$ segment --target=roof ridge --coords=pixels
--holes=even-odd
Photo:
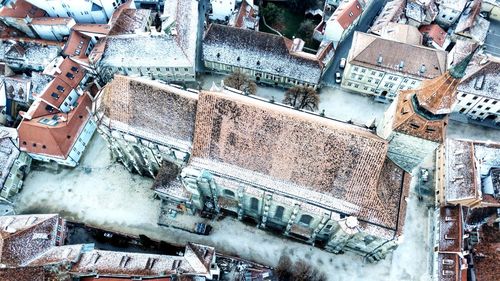
[[[0,239],[2,240],[6,240],[16,236],[27,231],[40,224],[54,217],[58,216],[58,214],[47,214],[48,217],[46,219],[33,224],[30,226],[14,233],[10,233],[5,237],[1,237]],[[24,215],[28,218],[32,216],[38,216],[36,217],[40,216],[38,214],[36,215]]]

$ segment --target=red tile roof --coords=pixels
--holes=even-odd
[[[63,52],[64,55],[68,56],[87,57],[85,53],[85,51],[88,47],[91,40],[91,38],[77,31],[73,30],[71,33],[69,38],[64,47]]]
[[[441,207],[440,211],[439,224],[439,251],[442,252],[459,253],[463,251],[463,223],[462,210],[461,206],[447,206],[445,207]]]
[[[45,11],[39,8],[24,0],[18,0],[9,5],[3,6],[0,10],[0,16],[3,17],[26,18],[25,17],[29,16],[30,18],[43,17],[47,15]]]
[[[63,17],[59,18],[55,17],[40,17],[38,18],[32,19],[31,24],[34,25],[66,25],[68,24],[72,21],[74,21],[73,18],[69,17]]]
[[[86,107],[91,107],[91,99],[86,93],[77,100],[78,104],[76,108],[68,113],[60,113],[57,111],[49,115],[45,115],[31,119],[32,120],[25,119],[21,122],[18,128],[20,149],[25,152],[46,155],[58,158],[66,159],[85,124],[90,117]],[[42,101],[34,106],[45,107],[48,105]],[[40,122],[46,123],[48,121],[54,121],[54,126],[44,124]],[[35,113],[43,110],[35,109]]]
[[[73,26],[72,30],[74,31],[78,31],[84,33],[92,33],[106,35],[109,33],[110,29],[110,25],[104,24],[77,24]]]
[[[362,9],[361,5],[358,0],[352,0],[350,1],[344,5],[339,6],[335,11],[332,16],[332,18],[339,22],[343,29],[347,29],[362,13]]]
[[[444,44],[446,39],[447,34],[439,25],[435,24],[431,24],[429,25],[425,25],[421,27],[420,27],[419,31],[423,34],[427,34],[430,38],[440,46],[443,47]]]

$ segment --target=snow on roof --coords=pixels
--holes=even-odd
[[[448,59],[450,60],[450,66],[452,66],[456,64],[461,62],[464,58],[477,49],[478,43],[473,40],[463,37],[458,37],[454,47],[453,48],[450,52]]]
[[[37,95],[41,94],[42,91],[48,84],[53,78],[51,76],[43,74],[42,72],[37,72],[33,71],[32,73],[31,82],[31,87],[30,98],[32,98]]]
[[[387,39],[413,45],[422,45],[422,35],[416,27],[409,25],[397,23],[390,22],[382,28],[380,36]]]
[[[382,70],[405,73],[412,76],[422,78],[434,78],[446,72],[446,52],[441,50],[420,46],[408,44],[382,38],[377,36],[356,31],[354,34],[353,43],[349,53],[349,63]],[[403,69],[400,68],[401,62],[405,63]],[[422,65],[425,65],[425,71],[422,71]]]
[[[166,35],[154,35],[131,34],[132,35],[108,36],[106,39],[106,46],[100,64],[105,66],[122,67],[194,67],[194,61],[187,57],[183,50],[177,43],[174,37]]]
[[[406,6],[406,0],[394,0],[392,1],[388,1],[383,8],[379,15],[375,20],[369,30],[372,33],[379,35],[382,28],[390,22],[397,22],[404,15],[404,11]]]
[[[56,213],[49,215],[27,215],[5,216],[0,217],[0,238],[1,242],[0,263],[9,266],[17,266],[24,265],[39,255],[55,245],[56,241],[56,235],[59,217]]]
[[[478,176],[476,173],[476,165],[474,157],[474,148],[471,142],[451,139],[447,139],[445,146],[446,163],[445,168],[446,169],[445,176],[445,197],[447,201],[461,200],[465,199],[476,198],[478,195],[478,186],[479,188]]]
[[[467,8],[468,14],[463,13],[458,24],[456,29],[454,33],[462,35],[466,37],[471,38],[482,44],[485,40],[490,26],[490,22],[479,15],[480,9],[480,0],[477,8],[473,7],[476,10],[468,11],[472,8]],[[470,23],[471,19],[474,22]]]
[[[477,54],[466,69],[466,74],[462,79],[458,87],[458,91],[475,95],[487,97],[500,100],[500,59],[493,57]]]
[[[85,274],[89,272],[103,276],[118,276],[122,277],[135,276],[133,277],[143,276],[152,277],[167,276],[173,273],[180,272],[187,274],[202,274],[207,273],[207,269],[197,268],[193,267],[192,263],[196,265],[196,254],[186,250],[188,256],[171,256],[135,253],[116,252],[99,250],[93,250],[82,254],[78,263],[77,261],[69,271],[76,275]]]
[[[19,267],[9,268],[11,267],[4,268],[0,268],[0,280],[5,281],[16,281],[25,280],[34,281],[51,280],[47,274],[42,266],[35,267]]]
[[[8,62],[7,64],[21,60],[23,63],[38,66],[44,66],[50,63],[53,59],[57,57],[61,49],[59,46],[53,45],[47,45],[35,42],[17,42],[10,40],[2,40],[0,43],[0,60]]]
[[[54,247],[50,248],[39,256],[28,262],[28,266],[40,266],[52,264],[58,264],[62,262],[77,262],[80,257],[83,245],[79,244],[80,245],[70,245]],[[26,246],[29,247],[29,245]]]
[[[362,219],[395,229],[401,191],[403,171],[386,158],[387,142],[365,129],[257,100],[237,94],[203,92],[199,98],[193,151],[189,165],[198,169],[205,169],[229,181],[245,182],[250,185],[280,193],[285,193],[328,209],[358,216]],[[221,185],[225,187],[224,179],[218,179]]]
[[[119,13],[118,18],[114,21],[111,29],[109,32],[109,36],[125,34],[131,34],[136,33],[137,30],[143,31],[147,31],[149,24],[151,14],[151,10],[147,9],[126,9]]]
[[[349,0],[345,1],[342,1],[339,6],[334,12],[328,21],[337,21],[342,28],[346,29],[353,24],[356,19],[362,14],[363,10],[361,5],[358,0]]]
[[[108,84],[102,97],[102,106],[105,116],[111,120],[111,126],[119,129],[124,132],[144,137],[151,141],[170,144],[176,146],[180,146],[189,151],[193,138],[196,110],[198,96],[196,94],[171,86],[144,78],[133,78],[119,75],[115,75],[115,78]]]
[[[440,208],[439,225],[439,251],[448,252],[461,252],[463,249],[463,225],[462,210],[460,205],[456,206],[445,206]]]
[[[442,9],[450,9],[461,12],[464,8],[467,1],[468,0],[440,0],[439,3],[439,8]]]
[[[480,169],[479,173],[483,176],[487,174],[492,167],[500,167],[500,143],[490,143],[492,142],[486,143],[474,142],[474,149],[475,157],[480,163]]]
[[[321,63],[312,54],[313,59],[295,55],[291,52],[292,41],[284,37],[267,33],[215,24],[212,24],[206,33],[203,41],[202,54],[204,60],[253,69],[258,72],[268,73],[283,76],[313,84],[318,84],[322,71]]]
[[[8,128],[0,126],[0,187],[2,187],[10,172],[12,166],[19,155],[19,151],[16,147],[13,141],[14,137]]]

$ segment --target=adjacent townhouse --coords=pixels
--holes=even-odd
[[[183,253],[177,256],[100,250],[92,244],[63,245],[67,232],[66,221],[55,214],[39,214],[37,215],[27,215],[5,216],[0,217],[0,262],[5,266],[0,269],[0,279],[8,281],[21,280],[152,280],[172,281],[177,280],[219,280],[220,270],[216,262],[216,255],[215,248],[188,242]]]
[[[458,91],[458,99],[454,111],[462,114],[472,119],[488,123],[493,125],[500,126],[500,84],[499,77],[500,61],[498,58],[487,55],[477,55],[468,67],[466,71],[466,75],[459,84]]]
[[[4,62],[15,71],[43,71],[48,64],[60,54],[62,47],[62,43],[58,42],[32,39],[15,38],[17,39],[2,39],[0,42],[0,60]]]
[[[439,11],[437,16],[435,20],[437,24],[446,29],[455,23],[459,18],[461,14],[465,7],[467,0],[440,0],[436,1]]]
[[[376,17],[374,21],[369,29],[369,32],[378,35],[380,35],[381,30],[389,23],[394,22],[396,23],[405,22],[406,20],[405,14],[406,0],[389,0],[384,6],[377,17]]]
[[[48,0],[27,0],[27,1],[46,11],[47,15],[54,18],[63,17],[69,17],[74,19],[78,23],[95,23],[100,24],[107,23],[116,9],[122,4],[126,2],[126,0],[87,0],[83,1],[65,0],[56,1]],[[129,0],[134,6],[133,0]]]
[[[304,41],[298,38],[291,40],[277,35],[215,24],[212,24],[204,36],[202,46],[202,58],[204,66],[207,70],[218,73],[231,73],[237,71],[241,71],[258,82],[283,87],[291,87],[295,85],[303,85],[315,88],[319,86],[321,76],[333,56],[333,44],[322,45],[315,55],[303,51]]]
[[[192,0],[188,1],[171,1],[165,4],[164,17],[165,19],[162,23],[162,30],[158,32],[149,28],[151,21],[142,10],[134,10],[129,13],[129,9],[125,9],[112,20],[112,28],[108,37],[98,43],[89,57],[91,63],[104,82],[110,81],[115,73],[130,76],[144,76],[165,81],[188,82],[194,82],[196,70],[196,39],[198,20],[197,21],[198,1]]]
[[[26,152],[34,159],[47,162],[52,162],[73,167],[77,165],[87,144],[95,131],[96,125],[90,117],[89,111],[92,103],[92,94],[87,90],[90,77],[82,67],[69,58],[54,60],[54,65],[44,71],[54,78],[37,98],[28,111],[20,113],[23,118],[18,128],[20,150]]]
[[[45,40],[58,41],[62,41],[67,39],[70,33],[71,29],[76,23],[74,19],[70,17],[60,18],[43,17],[39,17],[31,20],[30,25],[38,37]]]
[[[487,13],[489,19],[493,20],[500,21],[500,2],[497,0],[483,0],[482,3],[481,8],[481,12],[483,12]]]
[[[340,42],[347,37],[360,19],[363,12],[363,8],[361,2],[357,0],[343,0],[328,19],[325,19],[315,28],[313,37],[317,40],[321,41],[325,40],[333,43],[333,47],[336,48]]]
[[[253,0],[242,0],[237,13],[233,14],[230,19],[228,25],[239,28],[249,29],[259,31],[259,9],[258,5],[254,5]]]
[[[424,39],[423,44],[427,46],[431,46],[437,49],[444,50],[448,47],[451,41],[446,31],[442,29],[439,25],[435,24],[431,24],[429,25],[424,25],[419,28],[419,30],[422,34]]]
[[[436,19],[438,12],[438,10],[434,0],[408,0],[406,4],[406,8],[405,13],[407,21],[407,24],[414,26],[418,28],[423,25],[427,25],[432,23]]]
[[[9,1],[7,5],[0,7],[0,18],[5,24],[21,31],[25,34],[32,38],[37,38],[35,31],[31,28],[30,23],[34,18],[42,17],[46,17],[47,13],[43,10],[25,0],[17,0],[13,1]]]
[[[20,151],[17,145],[17,131],[13,128],[11,128],[0,126],[0,197],[6,199],[19,192],[22,187],[23,181],[29,171],[31,163],[31,158],[25,153]]]
[[[341,86],[346,89],[365,94],[374,95],[378,101],[387,102],[393,100],[397,95],[400,90],[414,89],[419,86],[422,80],[434,78],[446,72],[447,64],[446,66],[447,55],[445,51],[435,49],[415,44],[415,41],[403,42],[393,40],[369,34],[358,32],[354,32],[352,47],[349,52]],[[405,40],[409,39],[414,40],[415,36],[402,36],[400,40]]]
[[[454,33],[459,36],[474,40],[480,44],[483,44],[486,39],[490,25],[489,21],[481,16],[480,17],[481,7],[482,0],[473,0],[475,1],[468,2],[455,28]]]
[[[437,151],[437,164],[438,172],[436,176],[436,197],[438,204],[442,206],[449,205],[460,205],[471,208],[486,207],[500,207],[500,185],[498,180],[498,176],[500,167],[500,143],[484,143],[475,141],[448,139],[444,145]]]

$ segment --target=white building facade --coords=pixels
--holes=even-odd
[[[211,8],[211,12],[208,17],[212,20],[224,21],[228,21],[231,15],[235,10],[236,4],[236,0],[211,0],[210,2]]]
[[[441,26],[446,28],[454,24],[459,18],[466,4],[467,0],[441,0],[436,2],[438,3],[439,7],[438,6],[439,11],[437,16],[434,20]]]

